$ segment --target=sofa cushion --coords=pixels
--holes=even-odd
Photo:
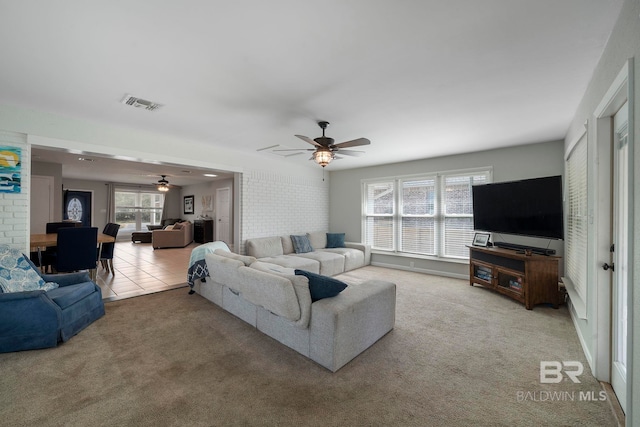
[[[179,230],[183,228],[185,226],[182,223],[178,222],[179,223],[175,223],[172,227],[173,230]]]
[[[58,287],[57,283],[45,282],[20,251],[5,245],[0,245],[0,289],[5,293],[39,290],[47,291]]]
[[[300,305],[292,283],[287,277],[275,274],[266,274],[254,268],[242,266],[238,270],[238,277],[242,284],[240,291],[241,296],[255,305],[263,307],[275,314],[294,322],[300,319],[301,315]]]
[[[311,252],[314,250],[307,235],[291,235],[291,239],[296,254],[306,253]]]
[[[311,295],[312,302],[314,302],[326,298],[334,297],[347,288],[347,284],[334,278],[317,274],[302,270],[295,270],[295,275],[302,275],[308,278],[309,282],[309,288]]]
[[[246,267],[257,261],[255,257],[251,256],[245,256],[234,253],[220,248],[214,250],[214,254],[227,258],[237,260],[243,262]]]
[[[260,271],[282,275],[295,275],[295,269],[281,266],[276,264],[260,261],[256,261],[249,266]]]
[[[310,233],[307,233],[307,236],[314,250],[325,248],[327,244],[327,233],[323,232],[314,232]]]
[[[346,248],[329,248],[321,249],[320,252],[327,252],[336,254],[340,254],[344,259],[344,271],[349,271],[358,268],[362,267],[366,265],[365,256],[364,252],[358,249],[350,248],[344,247]]]
[[[215,282],[226,285],[226,286],[235,291],[240,292],[241,288],[241,284],[236,271],[245,264],[241,261],[232,259],[221,256],[214,253],[208,253],[204,255],[210,278]]]
[[[341,248],[345,247],[345,233],[326,233],[326,237],[327,241],[326,248]]]
[[[260,261],[274,264],[279,265],[283,267],[304,270],[313,272],[318,273],[320,272],[320,263],[316,260],[299,256],[293,255],[279,255],[281,256],[273,257],[261,258]]]
[[[59,287],[48,292],[49,297],[63,310],[96,291],[94,282],[84,282],[82,283],[60,287]]]
[[[260,258],[280,256],[284,254],[281,238],[277,236],[275,237],[257,238],[255,239],[247,240],[246,244],[247,254],[256,258]]]
[[[329,252],[324,249],[320,249],[312,252],[297,255],[297,256],[312,259],[318,261],[320,265],[318,273],[327,276],[333,276],[345,271],[345,257],[341,254]],[[304,268],[300,268],[298,269],[304,270]]]
[[[284,255],[291,254],[295,253],[291,237],[290,235],[283,235],[282,237],[281,235],[281,240],[283,252]]]

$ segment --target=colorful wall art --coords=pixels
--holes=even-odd
[[[4,147],[0,146],[0,193],[21,193],[21,149],[16,147]]]

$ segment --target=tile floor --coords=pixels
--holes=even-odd
[[[153,249],[151,243],[133,243],[129,240],[115,243],[114,257],[113,261],[115,274],[108,273],[101,265],[98,266],[96,282],[102,288],[103,300],[108,301],[123,299],[187,286],[186,282],[189,260],[192,249],[199,245],[194,243],[184,248]]]

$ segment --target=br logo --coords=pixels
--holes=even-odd
[[[540,361],[540,383],[560,383],[565,375],[575,383],[580,383],[579,377],[583,372],[584,368],[582,363],[578,361],[565,361],[561,362],[557,361]]]

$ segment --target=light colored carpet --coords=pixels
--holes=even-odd
[[[395,329],[335,374],[264,335],[198,295],[188,295],[185,288],[105,304],[107,315],[58,348],[0,355],[0,425],[25,426],[151,425],[156,426],[268,425],[289,426],[611,426],[616,424],[607,401],[584,401],[586,393],[597,395],[603,389],[590,373],[565,306],[557,310],[539,305],[529,312],[521,304],[480,287],[471,287],[464,281],[370,266],[339,276],[350,284],[372,278],[388,279],[397,283],[397,316]],[[577,385],[566,378],[561,384],[540,384],[539,367],[542,360],[581,361],[586,368]]]

